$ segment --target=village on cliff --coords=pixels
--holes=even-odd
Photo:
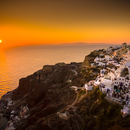
[[[106,93],[106,97],[105,97],[108,101],[117,103],[123,106],[123,108],[121,111],[121,112],[123,116],[124,117],[130,114],[130,50],[126,43],[122,44],[122,46],[117,46],[108,48],[106,52],[108,53],[104,55],[102,54],[95,58],[93,63],[91,63],[91,66],[99,66],[103,68],[100,71],[100,73],[95,80],[90,81],[84,85],[84,87],[86,90],[87,91],[92,91],[95,86],[99,86],[99,88],[105,95]]]

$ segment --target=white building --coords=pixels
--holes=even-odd
[[[127,87],[130,87],[130,80],[127,80],[126,78],[125,87],[129,88]]]
[[[121,112],[123,116],[124,117],[130,114],[130,108],[128,106],[124,106],[122,110],[121,108]]]
[[[108,71],[106,69],[102,69],[101,71],[100,69],[100,75],[103,76],[104,76],[106,71]]]
[[[70,87],[76,91],[78,90],[78,87],[76,86],[72,86]]]
[[[129,70],[130,68],[130,59],[125,65]]]
[[[102,62],[98,62],[98,64],[97,62],[98,66],[105,66],[106,64]]]
[[[95,61],[96,63],[103,60],[102,59],[102,58],[97,57],[94,59],[94,63]]]
[[[112,59],[112,57],[108,55],[105,55],[105,60],[107,61],[111,61]]]
[[[84,86],[86,90],[86,91],[90,91],[93,90],[93,85],[91,85],[85,84]]]
[[[116,78],[116,74],[112,72],[108,73],[110,80],[112,80],[112,81]]]
[[[113,82],[114,85],[117,86],[121,84],[122,84],[126,87],[128,88],[130,85],[130,80],[129,80],[124,77],[117,77],[119,78],[115,78],[115,80]]]
[[[118,85],[122,83],[124,84],[125,82],[125,77],[117,77],[119,78],[115,78],[113,82],[114,85]]]
[[[96,77],[98,78],[94,81],[94,85],[97,86],[101,84],[101,78]]]
[[[106,88],[111,88],[112,84],[112,80],[110,79],[103,78],[101,82],[105,87]]]

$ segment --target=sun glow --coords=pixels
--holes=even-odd
[[[0,40],[0,43],[2,43],[2,40]]]

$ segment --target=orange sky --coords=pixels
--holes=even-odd
[[[81,1],[75,0],[63,0],[62,2],[57,0],[55,2],[51,0],[48,1],[34,0],[31,1],[27,0],[18,1],[14,0],[5,0],[1,1],[2,7],[0,10],[1,21],[0,22],[0,38],[4,42],[0,45],[4,47],[9,47],[33,44],[53,44],[72,43],[76,42],[93,43],[120,43],[125,42],[130,43],[130,22],[129,15],[130,17],[129,11],[130,12],[129,8],[127,8],[129,2],[125,3],[122,3],[122,0],[114,0],[109,2],[103,2],[100,0],[97,2],[90,2],[90,0],[79,0]]]

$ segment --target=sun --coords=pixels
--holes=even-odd
[[[2,43],[2,40],[0,40],[0,43]]]

